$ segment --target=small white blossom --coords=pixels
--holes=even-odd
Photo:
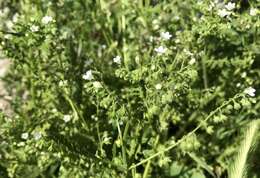
[[[121,57],[119,56],[117,56],[113,58],[113,62],[119,64],[121,64]]]
[[[173,36],[168,32],[162,32],[160,35],[163,40],[171,40],[169,39]]]
[[[84,75],[83,73],[83,76],[82,76],[84,80],[92,80],[93,79],[93,75],[91,70],[87,71]]]
[[[40,132],[35,132],[33,135],[35,140],[37,141],[37,140],[41,139],[42,135]]]
[[[162,46],[157,47],[159,48],[155,48],[155,52],[156,52],[160,55],[165,53],[167,50],[168,49]]]
[[[193,58],[188,62],[191,66],[192,65],[196,63],[196,59],[194,58]]]
[[[225,9],[222,9],[218,11],[218,15],[221,17],[225,17],[230,15],[232,13],[230,12]]]
[[[50,16],[44,16],[42,19],[42,23],[46,25],[47,24],[48,24],[53,21],[53,18]]]
[[[12,20],[14,23],[18,22],[19,14],[17,13],[16,12],[12,18]]]
[[[25,143],[24,142],[20,142],[16,145],[20,147],[26,146],[25,145]]]
[[[62,80],[60,81],[59,81],[58,85],[61,87],[69,85],[68,84],[68,83],[65,79],[64,81]]]
[[[248,96],[254,97],[255,95],[256,90],[254,88],[250,87],[248,89],[247,87],[244,91],[244,93],[250,95]]]
[[[28,133],[22,133],[21,136],[21,138],[25,140],[28,139],[29,135]]]
[[[257,14],[257,9],[255,8],[251,8],[249,14],[252,16],[256,16]]]
[[[245,73],[244,71],[241,75],[242,78],[245,78],[247,75],[246,71]]]
[[[156,84],[155,87],[158,91],[159,90],[162,88],[162,85],[160,84]]]
[[[64,115],[63,119],[65,123],[66,121],[66,123],[69,122],[71,119],[71,115]]]
[[[39,26],[36,25],[32,25],[30,28],[30,29],[32,32],[36,32],[39,31]]]
[[[101,88],[102,88],[102,84],[98,81],[94,81],[93,84],[94,88],[98,88],[96,89]]]
[[[231,10],[235,9],[235,3],[233,3],[229,2],[226,6],[225,4],[225,8],[230,11],[233,11]]]

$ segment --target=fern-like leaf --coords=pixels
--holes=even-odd
[[[238,153],[233,164],[231,166],[229,170],[229,178],[244,178],[246,174],[246,167],[247,159],[249,155],[250,151],[254,146],[254,142],[257,132],[257,130],[259,126],[259,120],[255,120],[250,122],[248,127],[246,130],[243,141],[242,142]]]

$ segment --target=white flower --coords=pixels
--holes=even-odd
[[[196,63],[196,59],[194,58],[193,58],[188,62],[191,66],[192,65],[195,63]]]
[[[156,84],[155,87],[158,91],[159,90],[162,88],[162,85],[160,84]]]
[[[241,85],[241,83],[237,83],[236,86],[236,87],[240,87]]]
[[[16,12],[12,18],[12,20],[15,24],[18,20],[19,16],[18,12],[17,14]]]
[[[16,145],[20,147],[26,146],[25,145],[25,143],[23,142],[21,142]]]
[[[35,132],[33,135],[35,140],[37,140],[41,139],[42,135],[40,132]]]
[[[93,78],[92,71],[90,70],[88,71],[82,76],[84,80],[92,80]]]
[[[254,88],[250,87],[248,89],[247,87],[244,91],[244,93],[250,95],[248,96],[254,97],[255,95],[256,90]]]
[[[93,84],[94,88],[98,88],[96,89],[101,88],[102,88],[102,84],[98,81],[94,81]]]
[[[155,52],[156,52],[160,55],[165,53],[167,50],[168,49],[162,46],[157,47],[159,48],[155,48]]]
[[[235,9],[235,3],[233,3],[229,2],[226,6],[225,4],[225,8],[230,11],[234,9]]]
[[[249,14],[252,16],[256,16],[257,14],[257,9],[255,8],[251,8]]]
[[[168,40],[173,36],[168,32],[162,32],[160,35],[163,40]]]
[[[61,80],[62,81],[59,81],[58,85],[61,87],[69,85],[67,84],[69,83],[65,80],[66,81]]]
[[[71,115],[64,115],[63,119],[65,123],[66,121],[66,123],[69,122],[71,119]]]
[[[121,57],[119,56],[117,56],[113,58],[113,62],[119,64],[121,64]]]
[[[28,139],[29,135],[28,133],[22,133],[21,136],[21,138],[25,140]]]
[[[46,25],[47,24],[53,21],[53,18],[50,16],[44,16],[42,19],[42,23]]]
[[[218,11],[218,15],[221,17],[225,17],[230,15],[232,13],[230,12],[225,9],[222,9]]]
[[[39,26],[36,25],[32,25],[30,28],[30,29],[32,32],[36,32],[39,31]]]
[[[246,71],[245,73],[244,71],[241,75],[242,78],[245,78],[247,75]]]

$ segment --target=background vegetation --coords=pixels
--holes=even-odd
[[[6,83],[6,87],[12,97],[12,115],[0,114],[0,177],[7,178],[78,177],[165,177],[194,178],[238,176],[259,177],[259,158],[250,154],[257,154],[258,123],[260,106],[259,98],[260,80],[260,41],[259,0],[215,1],[173,0],[166,1],[150,0],[34,0],[2,0],[0,13],[1,25],[0,39],[2,52],[13,62],[9,74],[3,79]],[[253,144],[256,151],[249,152]]]

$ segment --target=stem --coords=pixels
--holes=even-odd
[[[231,102],[235,99],[242,96],[243,95],[237,94],[232,98],[227,101],[224,102],[221,106],[217,108],[208,115],[196,128],[184,136],[176,142],[165,149],[156,153],[153,155],[141,161],[136,164],[131,166],[129,169],[132,169],[137,167],[145,163],[158,156],[167,152],[177,146],[186,139],[192,135],[203,126],[206,121],[208,120],[220,110]]]
[[[202,60],[202,64],[203,76],[204,88],[207,89],[208,87],[208,82],[207,71],[205,62],[205,58],[203,55]]]
[[[147,178],[149,169],[150,168],[151,160],[149,160],[146,165],[144,173],[143,178]]]
[[[149,171],[151,163],[151,160],[149,160],[146,165],[144,173],[143,178],[147,178]],[[155,143],[155,147],[158,143],[159,139],[159,135],[157,135]]]
[[[86,121],[85,121],[83,116],[79,113],[75,105],[71,99],[66,95],[64,95],[65,98],[69,103],[73,111],[74,115],[76,118],[76,119],[80,119],[79,118],[83,121],[84,125],[88,131],[88,127]]]
[[[124,160],[124,165],[127,167],[126,153],[123,141],[122,133],[119,125],[118,120],[117,121],[117,125],[120,139],[122,152],[123,162]]]

